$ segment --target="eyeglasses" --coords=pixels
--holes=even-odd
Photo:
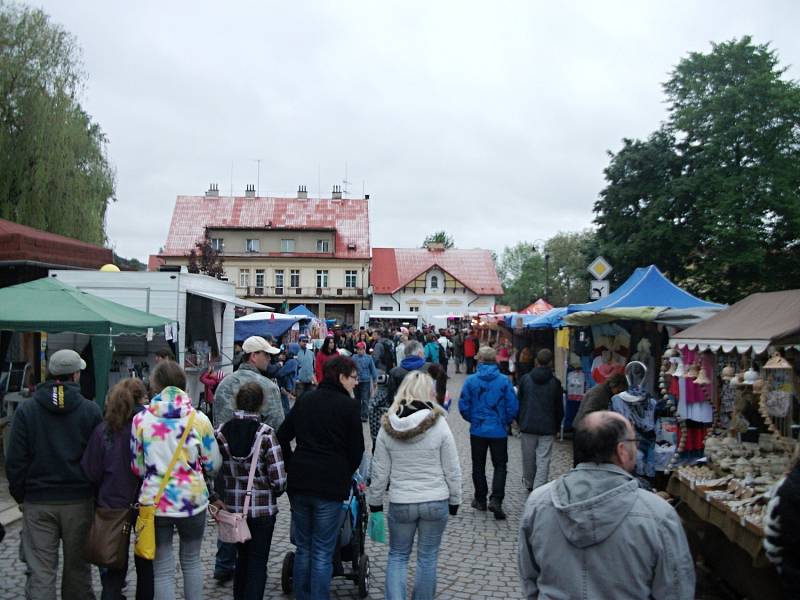
[[[632,442],[638,445],[641,441],[641,438],[638,437],[634,438],[626,438],[621,441],[628,442]]]
[[[356,374],[352,374],[347,376],[349,377],[347,378],[351,379],[358,380],[358,375]]]

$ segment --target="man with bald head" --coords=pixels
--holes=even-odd
[[[637,442],[632,425],[621,415],[608,411],[596,411],[585,416],[575,429],[575,447],[582,461],[577,467],[556,480],[534,490],[527,500],[521,524],[518,558],[522,588],[526,598],[613,598],[617,600],[662,599],[689,600],[694,598],[694,565],[680,519],[672,506],[657,495],[639,488],[637,481],[631,474],[635,467]]]

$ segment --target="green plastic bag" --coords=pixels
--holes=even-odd
[[[383,512],[372,512],[369,517],[368,528],[368,534],[370,539],[378,543],[386,543],[386,539],[385,520]]]

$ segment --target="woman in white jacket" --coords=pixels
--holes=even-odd
[[[418,537],[417,562],[413,596],[414,600],[428,600],[435,596],[438,551],[449,514],[455,515],[461,502],[461,471],[454,439],[446,420],[446,412],[435,399],[432,379],[425,372],[413,371],[406,375],[395,396],[395,400],[385,416],[377,438],[372,467],[372,479],[366,496],[372,512],[382,512],[385,492],[389,483],[389,549],[385,593],[386,600],[406,599],[407,568],[415,533]]]

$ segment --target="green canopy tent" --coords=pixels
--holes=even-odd
[[[114,336],[126,334],[145,334],[151,329],[164,327],[170,320],[125,306],[93,295],[53,278],[45,278],[0,289],[0,330],[58,333],[66,332],[92,335],[92,348],[95,371],[96,399],[103,405],[108,386],[108,378],[113,350],[112,341]]]

